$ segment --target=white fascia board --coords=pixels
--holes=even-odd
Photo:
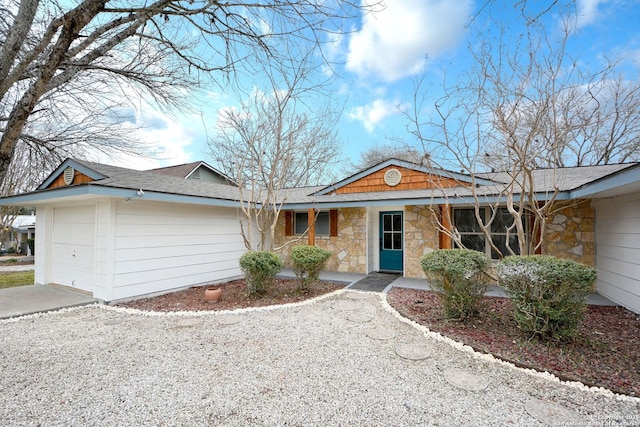
[[[214,198],[145,191],[143,195],[139,196],[137,189],[120,188],[88,184],[33,192],[19,195],[0,198],[0,205],[18,206],[47,204],[59,202],[66,198],[88,197],[90,196],[101,197],[120,198],[132,201],[139,200],[154,201],[224,207],[239,207],[240,203],[234,200],[218,199]]]

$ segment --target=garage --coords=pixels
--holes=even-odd
[[[95,205],[81,205],[66,207],[53,207],[52,223],[53,221],[51,240],[51,282],[93,293],[95,289],[96,280],[95,273],[95,223],[96,209]]]

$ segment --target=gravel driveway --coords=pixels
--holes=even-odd
[[[560,382],[550,376],[525,371],[476,354],[463,347],[400,318],[379,294],[339,291],[308,303],[274,308],[203,314],[145,314],[126,309],[92,306],[0,321],[0,424],[9,426],[30,425],[88,425],[355,426],[432,426],[501,425],[532,426],[549,424],[580,425],[640,425],[640,400]]]

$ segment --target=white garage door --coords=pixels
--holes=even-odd
[[[72,287],[91,292],[95,291],[95,206],[91,205],[55,208],[53,214],[52,251],[52,279],[53,283]]]

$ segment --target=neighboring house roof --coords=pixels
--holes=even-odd
[[[285,189],[280,193],[286,209],[328,208],[366,206],[387,206],[409,204],[473,204],[473,193],[487,201],[495,200],[503,194],[504,183],[509,181],[509,176],[504,173],[479,174],[473,180],[467,175],[425,167],[397,159],[390,159],[351,176],[333,185]],[[0,199],[0,204],[11,205],[34,205],[64,198],[71,200],[93,196],[116,197],[208,205],[238,207],[241,199],[240,188],[230,185],[205,182],[172,176],[179,168],[174,169],[169,175],[155,171],[141,171],[79,160],[67,159],[51,174],[35,192]],[[557,199],[562,200],[587,197],[606,197],[640,190],[640,163],[556,169],[543,169],[534,171],[533,177],[540,199],[546,197],[546,193],[558,187]],[[423,182],[411,187],[377,185],[370,188],[386,188],[385,190],[365,191],[355,185],[358,180],[373,179],[380,181],[383,172],[395,166],[403,171],[425,173]],[[60,184],[60,179],[69,167],[83,178],[73,185]],[[434,183],[434,176],[436,182],[439,177],[448,179],[449,186],[422,185],[426,182]],[[246,190],[244,198],[250,194]]]
[[[160,168],[150,169],[149,171],[179,178],[188,179],[192,177],[197,172],[203,169],[219,177],[221,181],[230,183],[235,185],[234,181],[226,175],[206,163],[202,161],[196,161],[196,162]]]
[[[185,164],[159,168],[150,169],[149,171],[163,174],[180,178],[188,178],[191,173],[199,166],[205,162],[193,162]]]
[[[35,215],[17,215],[13,217],[6,218],[11,222],[10,226],[15,229],[25,229],[35,227],[36,217]]]

